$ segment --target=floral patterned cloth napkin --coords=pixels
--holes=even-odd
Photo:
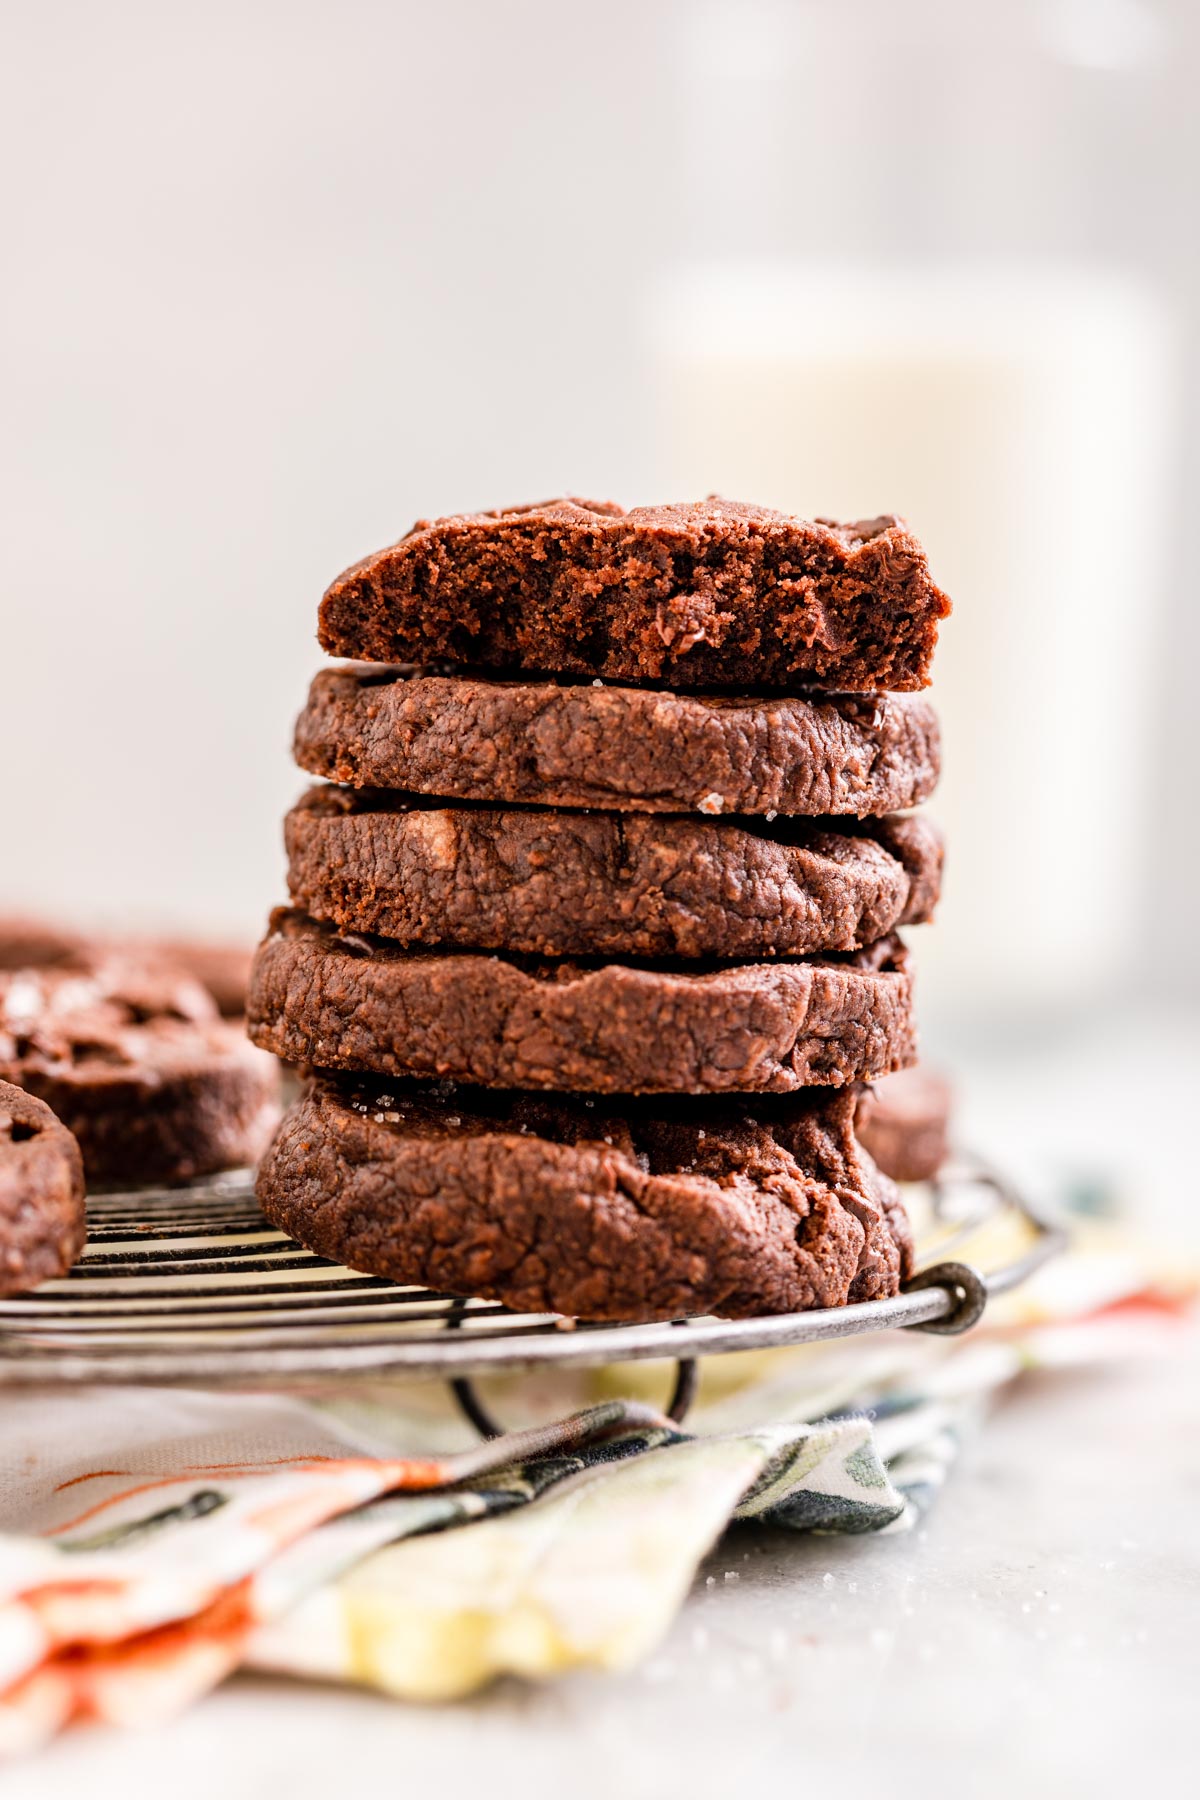
[[[1072,1247],[959,1340],[903,1332],[707,1361],[698,1403],[685,1429],[671,1424],[652,1404],[668,1377],[652,1364],[488,1383],[487,1403],[519,1428],[480,1444],[436,1385],[392,1382],[291,1398],[121,1388],[19,1393],[0,1410],[0,1752],[29,1751],[80,1717],[131,1725],[158,1720],[201,1696],[239,1666],[369,1684],[406,1699],[451,1700],[505,1671],[542,1679],[578,1666],[627,1669],[661,1640],[701,1559],[731,1520],[765,1520],[804,1532],[906,1531],[926,1511],[990,1400],[1029,1368],[1094,1363],[1157,1350],[1184,1325],[1197,1285],[1193,1272],[1167,1271],[1110,1226],[1079,1228]]]

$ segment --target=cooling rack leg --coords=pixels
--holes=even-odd
[[[671,1397],[666,1408],[667,1416],[675,1422],[680,1423],[684,1420],[694,1401],[698,1386],[699,1372],[698,1362],[695,1358],[678,1359],[676,1367],[676,1375]]]
[[[454,1378],[449,1385],[459,1409],[484,1439],[492,1439],[503,1435],[503,1428],[496,1423],[477,1397],[472,1382],[466,1378]]]
[[[493,1439],[502,1435],[504,1428],[496,1422],[480,1400],[470,1379],[462,1377],[450,1380],[449,1386],[459,1409],[484,1439]],[[682,1422],[693,1403],[698,1385],[698,1365],[696,1359],[677,1360],[675,1379],[670,1399],[666,1408],[666,1415],[676,1423]]]

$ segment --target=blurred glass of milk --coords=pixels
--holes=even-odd
[[[918,935],[923,1000],[949,1015],[1052,1014],[1118,987],[1136,951],[1145,878],[1148,712],[1159,628],[1167,479],[1170,329],[1156,302],[1140,287],[1093,270],[1016,264],[920,263],[912,267],[690,266],[663,280],[649,314],[657,495],[690,499],[709,492],[848,521],[894,510],[910,520],[956,610],[943,627],[933,691],[944,725],[945,778],[933,806],[947,833],[946,894],[936,930]]]

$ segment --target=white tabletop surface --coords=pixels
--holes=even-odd
[[[172,1726],[139,1735],[77,1731],[6,1777],[18,1800],[78,1800],[79,1796],[221,1800],[327,1800],[341,1791],[464,1795],[562,1790],[577,1800],[740,1795],[751,1781],[793,1792],[877,1780],[888,1796],[1102,1794],[1177,1790],[1194,1769],[1200,1552],[1200,1348],[1193,1336],[1178,1359],[1110,1372],[1033,1377],[1005,1401],[950,1481],[923,1530],[907,1538],[818,1539],[748,1528],[728,1536],[703,1568],[670,1637],[641,1669],[623,1678],[576,1676],[541,1690],[506,1681],[465,1704],[420,1708],[339,1689],[239,1677]],[[969,1111],[975,1135],[1035,1154],[1055,1152],[1079,1169],[1142,1169],[1142,1205],[1153,1224],[1185,1223],[1198,1204],[1184,1152],[1196,1118],[1200,1040],[1193,1026],[1155,1021],[1156,1045],[1173,1067],[1166,1092],[1146,1086],[1128,1032],[1044,1047],[1036,1064],[975,1066]]]

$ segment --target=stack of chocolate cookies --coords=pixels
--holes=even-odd
[[[911,972],[898,927],[930,918],[940,889],[941,839],[915,808],[938,778],[938,726],[922,688],[948,601],[931,580],[922,548],[897,518],[836,526],[718,500],[634,511],[574,500],[427,523],[338,578],[320,606],[322,647],[355,662],[318,673],[295,735],[299,766],[321,779],[290,813],[285,828],[292,907],[276,912],[252,971],[248,1011],[253,1041],[312,1074],[261,1166],[257,1191],[268,1217],[317,1252],[399,1281],[593,1321],[773,1313],[892,1295],[908,1271],[911,1245],[899,1194],[857,1143],[854,1120],[863,1085],[914,1060]]]

